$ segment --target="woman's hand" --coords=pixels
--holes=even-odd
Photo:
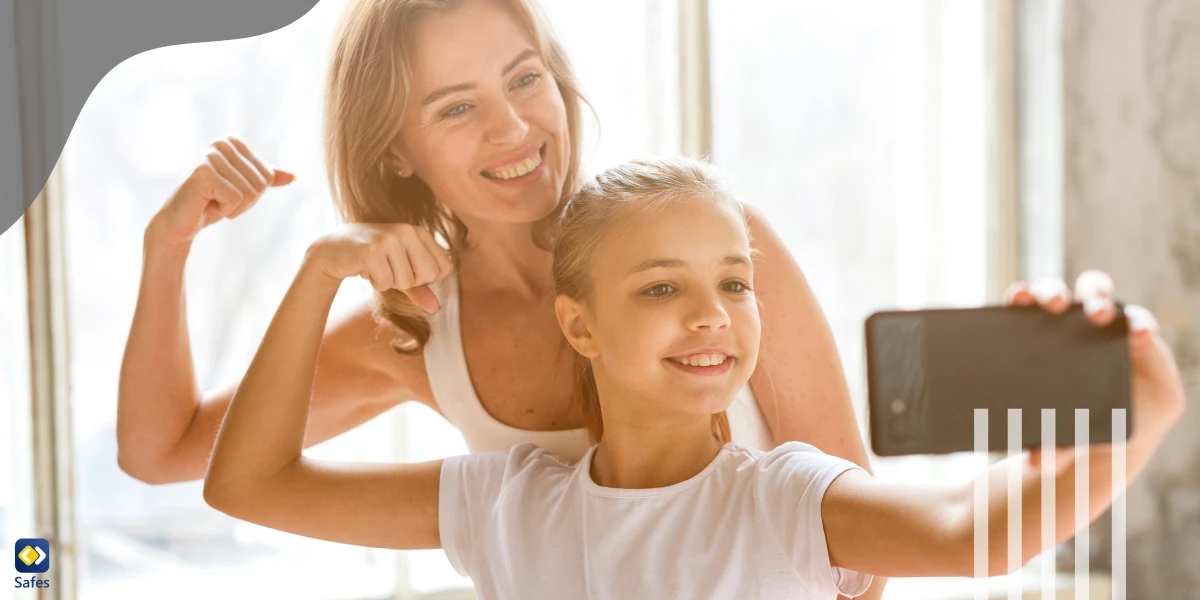
[[[223,218],[236,218],[253,206],[268,188],[286,185],[296,179],[293,174],[270,166],[259,158],[240,140],[234,137],[214,141],[203,160],[165,203],[150,223],[156,239],[169,244],[184,244],[190,242],[202,229]]]
[[[381,291],[396,289],[406,294],[417,306],[430,313],[436,312],[440,307],[436,297],[427,286],[453,273],[453,264],[448,252],[439,245],[427,229],[405,223],[378,224],[353,223],[341,226],[315,241],[309,248],[306,262],[327,276],[339,282],[347,277],[360,276],[370,281],[375,289]]]
[[[1155,446],[1182,415],[1185,407],[1185,397],[1181,380],[1172,352],[1159,335],[1157,322],[1151,312],[1141,306],[1125,305],[1124,312],[1129,321],[1129,348],[1133,410],[1137,414],[1129,440],[1139,440]],[[1113,281],[1107,274],[1093,269],[1080,273],[1075,286],[1074,298],[1083,304],[1084,312],[1092,323],[1101,327],[1108,325],[1116,316],[1116,306],[1113,300]],[[1071,294],[1064,282],[1055,278],[1037,281],[1031,288],[1018,281],[1006,291],[1006,303],[1022,306],[1038,305],[1055,314],[1063,313],[1071,305]],[[1057,467],[1063,466],[1074,457],[1073,449],[1065,448],[1056,452],[1055,461]],[[1030,453],[1031,465],[1041,465],[1040,451],[1035,450]]]

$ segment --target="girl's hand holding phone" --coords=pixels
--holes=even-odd
[[[339,282],[347,277],[360,276],[369,281],[377,291],[396,289],[407,295],[418,306],[430,314],[440,309],[436,296],[429,290],[428,285],[444,278],[455,270],[450,256],[436,241],[427,229],[406,223],[352,223],[341,226],[315,241],[310,247],[305,259],[306,265],[319,270],[324,275]]]
[[[1180,420],[1185,408],[1185,397],[1181,380],[1172,352],[1158,332],[1157,322],[1152,313],[1140,306],[1126,305],[1123,310],[1129,321],[1129,351],[1132,391],[1132,409],[1136,414],[1127,444],[1144,445],[1150,451],[1158,445],[1166,434]],[[1088,269],[1077,278],[1074,293],[1075,301],[1082,303],[1085,313],[1093,324],[1103,327],[1111,323],[1117,314],[1117,307],[1113,299],[1113,281],[1106,273]],[[1045,279],[1028,286],[1022,282],[1014,283],[1006,292],[1006,303],[1022,306],[1038,305],[1053,313],[1062,313],[1072,303],[1071,292],[1062,280]],[[1056,471],[1065,466],[1074,458],[1074,448],[1062,448],[1055,452]],[[1035,450],[1030,453],[1030,463],[1036,466],[1042,462],[1041,451]]]

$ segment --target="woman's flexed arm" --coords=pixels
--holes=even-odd
[[[305,427],[325,322],[342,278],[328,275],[310,251],[270,325],[246,375],[235,394],[221,426],[205,478],[204,498],[211,506],[238,518],[292,533],[355,545],[394,548],[439,548],[437,512],[438,488],[441,461],[417,464],[360,464],[312,460],[302,455]]]
[[[222,218],[235,218],[250,208],[269,187],[287,184],[294,176],[268,166],[235,137],[214,142],[209,153],[153,218],[145,233],[142,277],[134,315],[121,367],[118,396],[117,425],[118,462],[122,470],[141,481],[154,484],[202,479],[217,431],[237,384],[203,393],[197,384],[187,325],[184,273],[193,238],[205,227]],[[386,331],[381,333],[367,305],[333,324],[326,333],[313,393],[313,415],[305,439],[310,446],[359,425],[400,402],[412,399],[431,400],[421,357],[401,357],[392,351]],[[251,263],[230,268],[254,268]]]

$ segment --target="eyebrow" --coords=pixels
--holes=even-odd
[[[689,264],[684,260],[664,258],[654,258],[642,262],[637,265],[626,274],[626,277],[648,270],[656,268],[685,268]],[[731,255],[724,258],[721,263],[723,266],[746,265],[750,265],[751,263],[748,257],[741,255]]]
[[[469,90],[477,87],[477,82],[466,82],[460,84],[444,87],[434,91],[427,96],[422,103],[422,107],[432,104],[449,95],[457,92]],[[539,56],[539,51],[529,48],[520,53],[504,67],[500,74],[503,76],[515,68],[522,62],[532,57]]]

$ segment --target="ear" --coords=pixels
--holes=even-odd
[[[591,332],[587,317],[586,307],[567,295],[558,295],[555,300],[555,312],[560,328],[567,340],[578,353],[588,358],[594,358],[600,355]]]
[[[414,174],[413,168],[410,160],[407,159],[407,153],[402,147],[401,141],[397,138],[389,147],[384,159],[384,162],[391,171],[395,172],[402,177],[408,177]]]

